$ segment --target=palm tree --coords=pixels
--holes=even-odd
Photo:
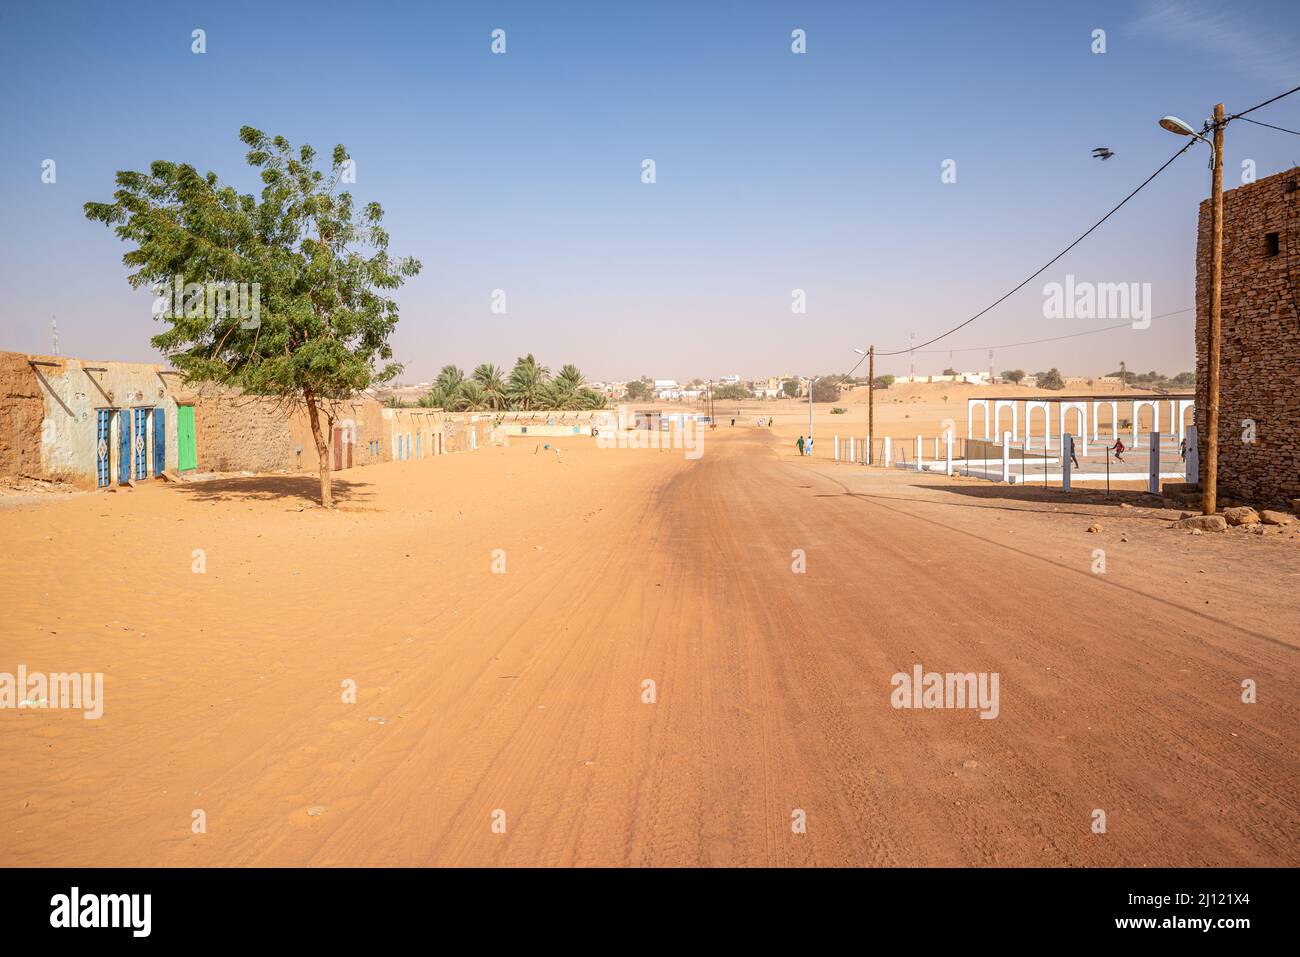
[[[540,366],[531,353],[524,357],[520,357],[509,375],[508,392],[515,407],[526,411],[537,408],[542,396],[542,390],[549,377],[549,371],[545,366]]]
[[[554,378],[530,353],[517,359],[508,377],[504,377],[501,369],[491,362],[479,364],[468,379],[460,368],[451,363],[443,367],[430,391],[418,401],[421,406],[440,408],[450,411],[498,411],[503,409],[573,411],[605,408],[606,400],[603,394],[587,387],[585,377],[574,364],[565,364]]]
[[[565,397],[570,395],[560,380],[554,379],[542,383],[536,403],[536,408],[549,411],[565,409]]]
[[[473,378],[462,383],[458,396],[460,410],[474,412],[483,411],[488,408],[486,393],[482,385]]]
[[[565,383],[569,391],[578,392],[585,384],[585,378],[578,368],[574,365],[570,363],[563,366],[557,375],[556,380]]]
[[[465,380],[464,372],[453,364],[448,364],[442,368],[435,382],[435,388],[447,396],[451,396],[455,394]]]
[[[472,380],[480,386],[487,406],[494,410],[500,410],[508,405],[507,389],[500,368],[491,363],[483,363],[476,367],[472,375]]]

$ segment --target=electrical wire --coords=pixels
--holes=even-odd
[[[1072,334],[1061,336],[1007,344],[976,347],[963,347],[947,349],[923,350],[927,354],[940,354],[944,353],[994,351],[1022,346],[1061,341],[1069,339],[1111,331],[1132,326],[1131,320],[1114,325]],[[1183,309],[1151,317],[1151,321],[1192,312],[1194,306]]]
[[[915,347],[888,352],[877,352],[876,355],[881,357],[907,354],[943,339],[980,318],[1018,292],[1062,258],[1105,222],[1167,168],[1197,141],[1192,139],[1149,176],[1137,187],[1101,218],[1040,268],[991,304],[951,329]]]
[[[913,347],[887,352],[876,352],[876,356],[885,357],[913,353],[949,336],[980,318],[1022,289],[1063,257],[1106,221],[1166,169],[1195,143],[1197,139],[1192,139],[1145,180],[1099,220],[1044,265],[991,304],[946,332]],[[1246,115],[1300,91],[1300,85],[1249,108],[1225,118],[1225,124],[1236,119],[1246,119]],[[1296,132],[1278,127],[1270,127],[1287,132]],[[1246,120],[1259,125],[1270,126],[1253,120]]]
[[[1295,135],[1300,135],[1300,131],[1296,131],[1250,119],[1243,116],[1238,118],[1252,124]]]
[[[1300,86],[1297,86],[1250,108],[1225,118],[1225,122],[1240,118],[1244,118],[1246,114],[1250,113],[1285,97],[1300,91]]]

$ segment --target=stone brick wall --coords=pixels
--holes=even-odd
[[[200,472],[252,471],[259,472],[294,471],[298,460],[294,453],[286,407],[273,400],[220,390],[206,384],[199,387],[195,404],[195,424],[197,467]],[[309,465],[317,460],[313,449],[304,459]]]
[[[1280,504],[1300,495],[1300,170],[1292,169],[1225,192],[1219,435],[1219,495],[1260,504]],[[1196,423],[1201,442],[1204,475],[1211,243],[1211,204],[1207,198],[1200,206],[1197,248],[1196,308],[1197,380]],[[1244,441],[1243,419],[1255,422],[1255,442]],[[1278,233],[1276,255],[1268,255],[1267,234]]]
[[[390,460],[384,440],[383,407],[371,397],[360,396],[354,399],[322,403],[319,415],[319,422],[333,461],[333,428],[338,427],[351,437],[353,467],[375,464]],[[308,413],[300,404],[290,421],[295,447],[300,445],[303,450],[300,457],[302,470],[312,472],[318,469],[318,459]]]
[[[38,378],[32,369],[25,354],[0,351],[0,406],[3,410],[3,419],[0,423],[0,476],[45,478],[41,458],[42,422],[44,415],[44,402]]]
[[[303,405],[247,395],[206,384],[200,386],[194,403],[198,471],[317,472],[319,461],[308,415]],[[322,404],[319,421],[332,456],[334,437],[330,422],[347,430],[353,441],[352,467],[374,464],[389,459],[384,447],[380,404],[368,397]]]
[[[490,445],[494,416],[489,413],[451,413],[446,415],[443,423],[444,437],[444,448],[448,453],[470,451],[476,448],[481,449]],[[471,432],[475,437],[471,441]]]

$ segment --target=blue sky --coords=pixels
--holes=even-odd
[[[341,141],[357,161],[356,199],[384,205],[393,253],[419,257],[425,270],[398,293],[402,318],[392,343],[410,381],[431,378],[442,364],[509,363],[528,350],[553,367],[572,360],[592,379],[842,372],[869,341],[885,352],[935,335],[984,307],[1051,257],[1172,154],[1183,142],[1155,125],[1165,112],[1199,123],[1221,99],[1232,113],[1300,83],[1300,21],[1293,1],[1224,4],[1163,0],[1147,3],[671,3],[9,4],[1,12],[0,202],[8,227],[0,240],[0,349],[49,352],[51,315],[58,317],[62,353],[92,358],[153,360],[150,296],[127,286],[123,244],[106,227],[84,220],[83,202],[110,199],[115,171],[165,159],[188,162],[250,192],[258,188],[236,134],[245,123],[327,150]],[[1150,282],[1156,315],[1193,305],[1196,204],[1208,193],[1207,151],[1198,145],[1061,263],[996,310],[943,343],[954,350],[1069,334],[1114,323],[1043,318],[1045,281]],[[1068,374],[1107,373],[1119,364],[1171,373],[1193,368],[1191,313],[1132,329],[995,353],[997,369],[1059,367]],[[1226,185],[1239,185],[1242,159],[1253,159],[1260,177],[1300,164],[1300,138],[1236,122],[1228,131]],[[983,351],[918,356],[918,371],[986,367]],[[1300,94],[1254,115],[1267,122],[1300,129]],[[808,313],[791,314],[791,290],[806,290]],[[492,29],[506,30],[507,54],[490,53]],[[790,52],[792,29],[806,30],[807,54]],[[878,363],[878,372],[906,372],[907,356]],[[507,291],[507,315],[489,311],[496,288]],[[656,160],[657,183],[640,182],[644,158]],[[191,53],[193,29],[206,30],[207,53]],[[41,183],[42,160],[57,161],[57,182]],[[1091,32],[1106,30],[1106,53],[1091,53]],[[957,182],[941,183],[943,160],[956,160]],[[1101,144],[1117,154],[1104,164],[1089,155]]]

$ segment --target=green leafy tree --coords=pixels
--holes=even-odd
[[[753,396],[751,392],[743,386],[737,383],[729,383],[717,387],[714,391],[714,396],[716,399],[729,400],[742,400],[751,399]]]
[[[1019,384],[1024,379],[1026,374],[1024,370],[1018,369],[1014,370],[1009,370],[1001,372],[1001,376],[1004,380],[1015,384]]]
[[[896,380],[894,375],[883,375],[875,378],[872,385],[873,390],[889,389]]]
[[[828,378],[816,380],[812,387],[812,398],[814,402],[837,402],[841,396],[841,388],[838,381]]]
[[[782,382],[782,390],[787,397],[797,397],[800,390],[800,383],[796,380],[791,379]]]
[[[630,381],[626,384],[626,396],[629,400],[638,401],[646,398],[649,393],[649,389],[645,381],[638,379]]]
[[[1045,373],[1039,373],[1037,377],[1037,383],[1040,388],[1058,391],[1064,389],[1065,385],[1064,381],[1058,369],[1054,367]]]
[[[189,294],[184,308],[168,310],[158,317],[169,326],[150,341],[190,381],[206,381],[304,405],[318,452],[322,506],[333,507],[328,449],[321,417],[330,418],[329,400],[343,400],[400,372],[387,342],[398,320],[398,306],[389,294],[421,270],[417,259],[390,257],[381,206],[373,202],[357,210],[350,192],[337,190],[351,159],[342,144],[334,148],[328,172],[316,169],[316,152],[306,144],[295,151],[287,140],[246,126],[239,130],[249,164],[259,169],[263,186],[260,196],[242,195],[211,172],[202,175],[191,165],[156,160],[146,172],[118,171],[112,203],[86,202],[85,217],[113,227],[117,237],[135,246],[123,256],[132,287],[160,289],[174,284],[239,284],[257,313],[255,318],[209,307]]]

